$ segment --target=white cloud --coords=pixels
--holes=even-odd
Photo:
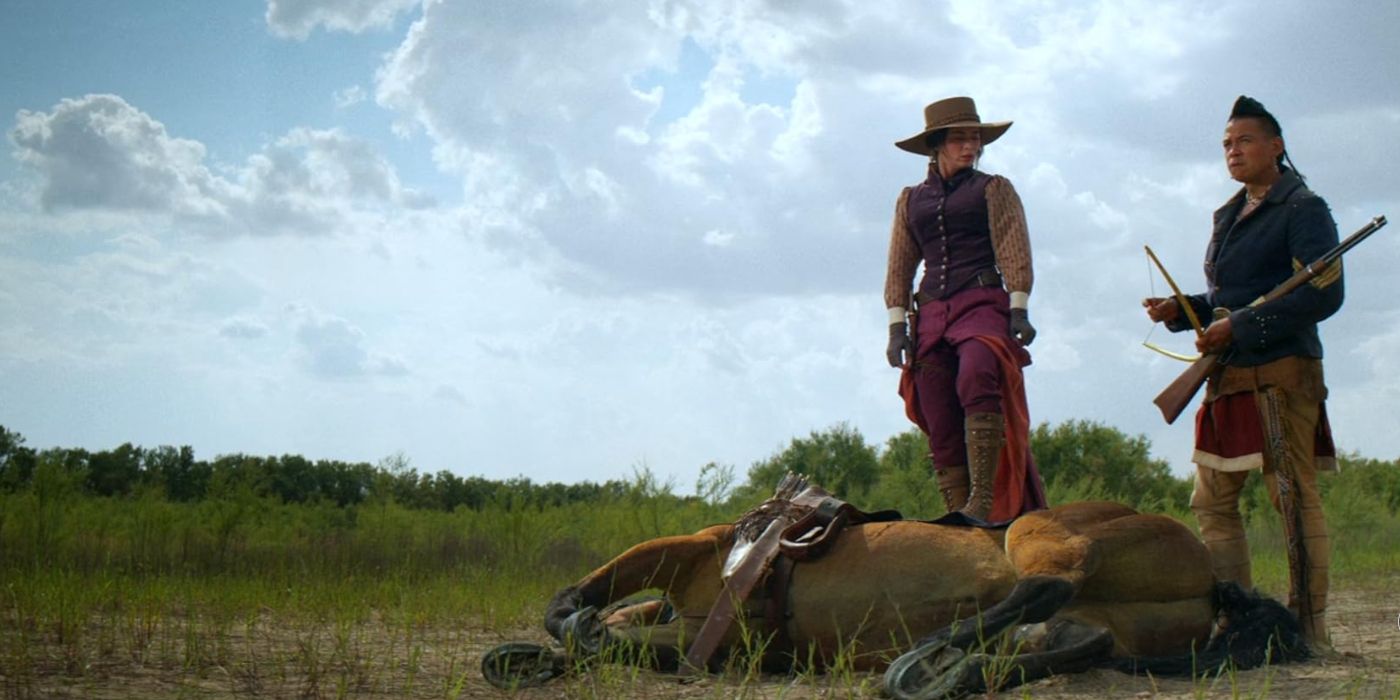
[[[353,85],[346,88],[339,90],[332,94],[336,107],[340,109],[345,109],[362,103],[368,99],[368,93],[361,85]]]
[[[273,33],[285,37],[304,39],[319,26],[329,30],[356,33],[375,28],[387,28],[401,14],[419,5],[422,0],[268,0],[265,19]]]
[[[203,217],[223,214],[219,199],[229,196],[229,185],[210,173],[203,163],[206,149],[198,142],[170,137],[162,124],[113,95],[91,95],[78,99],[63,99],[50,114],[20,110],[15,127],[9,133],[20,162],[35,169],[45,181],[40,200],[46,210],[95,208],[160,211]]]
[[[433,391],[433,397],[440,400],[465,406],[467,403],[467,397],[457,388],[449,385],[440,385]]]
[[[441,162],[463,175],[474,220],[495,222],[501,249],[552,251],[571,273],[553,277],[569,293],[661,293],[697,300],[698,307],[833,294],[876,314],[890,210],[899,187],[922,178],[923,164],[890,145],[918,128],[922,104],[949,94],[974,94],[985,118],[1017,121],[1008,137],[989,147],[984,167],[1011,176],[1026,203],[1038,265],[1032,311],[1042,330],[1030,379],[1039,419],[1098,418],[1134,431],[1157,431],[1156,418],[1140,385],[1170,379],[1175,366],[1146,357],[1139,340],[1149,326],[1136,303],[1154,285],[1140,247],[1149,242],[1186,287],[1200,287],[1199,266],[1212,210],[1234,189],[1219,167],[1218,129],[1240,85],[1257,85],[1259,65],[1236,59],[1239,18],[1269,9],[1260,3],[1019,3],[1006,7],[959,1],[941,6],[832,2],[800,4],[653,2],[646,15],[565,3],[546,15],[526,3],[489,14],[469,5],[429,6],[377,77],[377,99],[430,136]],[[674,120],[654,120],[672,95],[664,79],[653,90],[634,89],[634,76],[673,69],[686,41],[694,42],[710,61],[694,102]],[[797,331],[773,328],[763,343],[738,345],[699,329],[686,330],[702,367],[721,375],[766,365],[756,347],[784,347]],[[745,88],[762,78],[787,81],[791,100],[749,97]],[[1369,105],[1347,124],[1383,123],[1397,101],[1392,90],[1387,104]],[[847,335],[853,317],[831,320],[809,342],[820,346]],[[1111,390],[1081,378],[1085,365],[1114,380]],[[1296,133],[1318,132],[1299,103]],[[803,394],[787,376],[765,380]],[[879,351],[878,329],[860,351]],[[1294,34],[1308,22],[1279,19]]]
[[[269,329],[265,324],[256,319],[239,317],[229,319],[222,324],[219,329],[219,335],[229,338],[240,340],[252,340],[262,338],[269,334]]]
[[[250,159],[239,180],[243,196],[238,199],[233,224],[246,226],[249,233],[323,233],[354,226],[360,221],[377,219],[383,206],[419,208],[430,203],[427,198],[402,186],[392,167],[365,142],[348,137],[338,130],[319,131],[297,128]]]
[[[301,317],[296,326],[295,337],[300,349],[304,366],[315,376],[328,379],[346,379],[377,375],[396,377],[408,374],[408,367],[403,359],[370,351],[366,346],[365,332],[345,319],[308,309],[296,309],[296,313]]]
[[[0,354],[23,359],[42,367],[62,367],[74,372],[107,371],[120,374],[127,365],[160,355],[173,371],[175,364],[205,365],[215,357],[207,352],[213,327],[247,335],[254,327],[245,323],[238,331],[224,325],[229,318],[242,315],[259,304],[264,290],[253,280],[230,267],[141,233],[116,233],[109,237],[43,231],[6,240],[0,251],[0,305],[13,298],[13,307],[2,312],[15,327],[7,336]],[[171,363],[169,355],[182,356],[178,363]]]
[[[21,111],[10,134],[18,160],[38,175],[40,205],[51,212],[129,212],[158,215],[212,235],[314,235],[338,232],[374,224],[388,208],[420,208],[431,205],[431,199],[401,184],[392,166],[366,143],[338,130],[294,129],[250,158],[232,180],[213,173],[205,163],[205,147],[196,141],[171,137],[162,124],[115,95],[91,95],[78,99],[64,99],[49,113]]]
[[[700,8],[682,2],[655,6],[650,15],[616,9],[599,16],[594,5],[553,4],[546,13],[522,4],[489,13],[467,5],[429,6],[379,77],[377,100],[414,120],[436,141],[439,161],[466,176],[466,197],[480,220],[497,221],[513,234],[494,239],[505,246],[546,243],[586,275],[560,277],[558,281],[589,279],[615,289],[712,290],[718,282],[748,290],[787,290],[819,283],[816,269],[773,264],[799,241],[833,250],[838,259],[877,261],[879,254],[851,237],[862,224],[851,219],[852,197],[830,191],[838,177],[812,177],[813,148],[827,127],[824,99],[815,85],[797,81],[789,105],[747,104],[741,96],[744,82],[760,75],[799,75],[804,67],[790,61],[809,39],[775,18],[745,23],[754,13],[741,8]],[[680,52],[687,31],[714,54],[714,68],[704,77],[700,102],[675,122],[652,124],[659,91],[638,92],[628,78],[669,65]],[[706,231],[755,231],[733,242],[720,257]],[[821,285],[849,275],[820,273]],[[803,27],[810,19],[797,12],[791,19]],[[580,187],[580,183],[606,183],[606,188]],[[836,21],[820,20],[824,32]]]
[[[44,112],[22,112],[10,135],[24,178],[2,183],[0,229],[0,382],[17,398],[6,407],[98,395],[131,440],[186,419],[133,402],[134,387],[174,398],[163,405],[211,405],[200,447],[372,458],[401,448],[431,467],[548,479],[611,478],[643,459],[671,474],[714,460],[744,466],[809,431],[846,419],[876,441],[906,428],[884,356],[882,285],[891,211],[899,189],[923,178],[925,162],[891,146],[920,127],[922,105],[943,95],[973,94],[985,118],[1016,120],[981,165],[1014,181],[1030,221],[1037,272],[1030,314],[1041,332],[1027,376],[1033,420],[1096,419],[1153,438],[1178,471],[1186,469],[1190,427],[1163,428],[1149,400],[1180,368],[1138,347],[1149,326],[1137,300],[1165,286],[1150,275],[1141,247],[1148,242],[1185,287],[1197,292],[1211,210],[1234,190],[1219,161],[1219,129],[1236,94],[1253,93],[1281,115],[1294,157],[1333,207],[1343,231],[1400,204],[1387,187],[1400,105],[1400,57],[1383,32],[1400,20],[1400,5],[1370,4],[1341,15],[1307,2],[892,3],[656,0],[648,3],[428,2],[374,76],[335,75],[325,86],[373,84],[373,106],[354,87],[308,97],[332,123],[241,136],[254,150],[214,164],[214,137],[171,133],[154,117],[114,96],[75,97]],[[1348,260],[1348,307],[1324,325],[1338,436],[1381,457],[1399,449],[1383,423],[1397,393],[1376,329],[1394,326],[1384,282],[1400,246],[1385,232]],[[416,2],[269,2],[269,31],[287,37],[394,26]],[[459,200],[431,204],[373,147],[376,109],[389,111],[396,159],[418,152],[459,183]],[[1272,47],[1328,46],[1328,51],[1240,51],[1265,35]],[[374,37],[335,37],[337,50],[353,51]],[[88,392],[61,390],[74,376],[101,386]],[[324,51],[315,39],[283,49]]]
[[[713,229],[703,234],[703,240],[706,245],[717,247],[724,247],[729,245],[734,241],[736,234],[732,232],[721,231],[717,229]]]

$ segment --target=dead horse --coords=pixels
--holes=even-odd
[[[721,653],[757,653],[765,669],[842,665],[858,670],[885,670],[885,692],[899,699],[956,697],[1096,667],[1179,675],[1210,673],[1229,662],[1239,669],[1308,657],[1295,618],[1278,602],[1214,581],[1205,547],[1189,529],[1170,517],[1141,513],[1114,502],[1080,502],[1025,514],[1003,528],[983,528],[904,520],[853,525],[841,531],[823,557],[794,565],[784,593],[757,589],[720,645]],[[554,596],[545,613],[545,629],[568,648],[568,661],[594,657],[645,662],[663,669],[677,669],[722,588],[721,569],[735,541],[735,525],[718,525],[688,535],[659,538],[638,544]],[[544,682],[569,667],[565,656],[534,645],[509,643],[485,656],[482,672],[491,683],[509,688]],[[662,590],[664,599],[614,604],[649,588]]]

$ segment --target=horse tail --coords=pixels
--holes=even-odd
[[[1166,676],[1202,676],[1215,672],[1227,664],[1241,670],[1253,668],[1269,663],[1284,663],[1305,660],[1312,655],[1301,633],[1301,627],[1296,617],[1278,601],[1255,592],[1247,592],[1235,582],[1217,582],[1211,594],[1216,612],[1216,627],[1204,649],[1177,656],[1114,659],[1113,666],[1119,670],[1134,674],[1146,672]]]

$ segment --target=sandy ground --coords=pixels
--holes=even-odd
[[[1329,617],[1337,655],[1304,663],[1257,669],[1206,681],[1135,677],[1107,669],[1050,678],[999,693],[997,697],[1061,699],[1110,698],[1264,698],[1311,700],[1338,698],[1400,698],[1400,597],[1393,586],[1386,591],[1334,591]],[[796,679],[772,678],[746,686],[747,694],[720,678],[685,682],[657,674],[648,674],[629,697],[684,698],[714,697],[799,698],[878,697],[879,677],[863,677],[839,679],[807,678]],[[606,697],[605,688],[569,678],[556,687],[533,689],[514,694],[517,698]],[[503,697],[509,694],[488,689],[472,697]]]
[[[731,678],[709,677],[696,680],[619,667],[601,668],[587,674],[556,680],[547,686],[512,693],[495,689],[483,681],[478,668],[482,653],[505,641],[545,642],[542,630],[493,631],[432,624],[406,629],[370,620],[355,626],[329,624],[305,628],[269,620],[229,630],[219,643],[196,655],[171,647],[168,657],[153,653],[139,660],[122,653],[92,654],[76,665],[58,642],[37,633],[25,652],[28,666],[21,666],[14,634],[0,630],[6,675],[0,672],[0,697],[7,698],[454,698],[515,698],[526,700],[569,698],[815,698],[878,697],[878,675],[766,677],[741,683]],[[1400,582],[1393,584],[1334,592],[1329,615],[1337,655],[1300,664],[1275,666],[1204,681],[1134,677],[1107,670],[1051,678],[999,693],[1004,698],[1268,698],[1321,700],[1327,698],[1400,698]],[[187,634],[184,643],[199,645],[200,641]],[[15,675],[14,669],[28,667],[31,672]]]

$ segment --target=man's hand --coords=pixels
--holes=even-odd
[[[1217,353],[1226,349],[1233,341],[1232,323],[1227,315],[1211,323],[1205,330],[1202,336],[1197,339],[1196,344],[1197,350],[1202,353]]]
[[[908,333],[908,327],[906,322],[899,322],[889,325],[889,339],[887,347],[887,360],[891,367],[898,368],[902,367],[913,360],[914,348]]]
[[[1022,346],[1029,346],[1036,336],[1037,332],[1028,319],[1028,310],[1021,308],[1011,308],[1010,313],[1010,325],[1009,330],[1011,337],[1018,341]]]
[[[1145,298],[1142,303],[1150,319],[1155,322],[1171,322],[1181,315],[1181,307],[1175,298],[1154,298]]]

